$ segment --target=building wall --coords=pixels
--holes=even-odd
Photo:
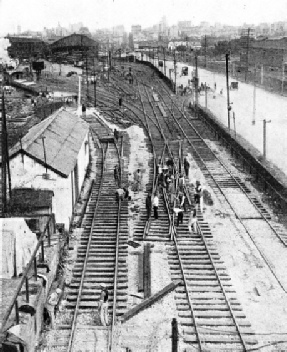
[[[88,141],[89,135],[88,132],[84,139],[77,158],[77,173],[74,169],[67,178],[63,177],[48,169],[49,179],[45,179],[41,176],[46,172],[46,168],[28,156],[19,154],[10,160],[12,188],[19,187],[29,187],[37,189],[48,189],[53,191],[54,195],[52,205],[52,211],[55,215],[56,223],[65,223],[65,228],[68,229],[70,220],[72,216],[73,208],[76,201],[77,194],[76,190],[80,191],[84,180],[89,161],[89,145]]]
[[[64,223],[67,230],[68,228],[70,219],[72,215],[72,193],[71,174],[68,178],[64,178],[48,169],[49,179],[43,179],[42,175],[46,172],[46,168],[29,157],[23,154],[23,158],[24,164],[22,161],[22,155],[19,154],[10,160],[12,188],[19,187],[29,187],[37,189],[48,189],[53,191],[54,193],[52,208],[52,212],[55,213],[55,218],[57,223]]]

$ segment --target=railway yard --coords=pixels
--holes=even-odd
[[[82,118],[91,125],[91,161],[90,170],[74,213],[73,224],[69,242],[60,263],[64,289],[54,328],[45,327],[36,351],[176,351],[203,351],[287,351],[287,230],[286,208],[279,209],[274,201],[256,182],[256,175],[242,164],[200,117],[197,112],[184,106],[186,96],[175,95],[153,69],[142,64],[119,62],[117,70],[111,72],[108,80],[98,81],[96,89],[96,108],[93,87],[84,83],[82,89],[87,109]],[[179,191],[179,175],[184,173],[183,162],[185,157],[191,165],[183,189],[186,199],[183,223],[177,225],[169,190],[159,186],[158,164],[165,166],[167,160],[173,160],[174,187],[177,195]],[[107,286],[109,294],[109,325],[103,327],[97,310],[102,283]],[[153,194],[159,190],[159,218],[147,217],[146,198],[148,193]],[[194,201],[196,180],[203,185],[203,210]],[[188,219],[194,206],[197,210],[197,231],[190,234],[188,227]],[[131,199],[116,200],[117,187],[128,187]],[[65,90],[76,93],[77,82],[76,78],[67,79]],[[121,169],[118,182],[113,176],[116,164]],[[124,78],[129,71],[133,73],[133,84]],[[67,110],[75,113],[75,106],[66,106]],[[135,172],[140,169],[141,179],[136,179]],[[115,127],[119,132],[119,139],[114,138]],[[63,88],[66,83],[61,79]]]

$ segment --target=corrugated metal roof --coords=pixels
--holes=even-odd
[[[62,108],[38,124],[32,127],[22,139],[22,151],[31,157],[42,163],[45,163],[43,143],[42,139],[44,136],[44,140],[46,155],[47,167],[67,178],[75,166],[79,151],[85,137],[89,129],[89,124],[77,116],[66,111]],[[20,141],[9,151],[10,157],[21,151]]]

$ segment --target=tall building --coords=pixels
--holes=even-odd
[[[81,22],[77,22],[79,23],[71,24],[69,25],[69,29],[71,33],[76,33],[80,30],[79,29],[83,27],[83,23]]]
[[[141,25],[132,25],[131,28],[131,32],[134,36],[137,35],[141,32]]]
[[[17,25],[17,34],[21,34],[21,26],[19,25]]]
[[[187,27],[191,27],[191,21],[178,21],[178,26],[179,30],[183,30],[182,29]]]

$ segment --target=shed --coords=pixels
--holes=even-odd
[[[52,202],[52,207],[57,223],[63,223],[67,229],[72,215],[74,205],[79,194],[89,162],[89,124],[77,116],[61,108],[46,119],[31,128],[28,132],[9,152],[12,184],[12,188],[29,188],[53,191],[54,195]]]

